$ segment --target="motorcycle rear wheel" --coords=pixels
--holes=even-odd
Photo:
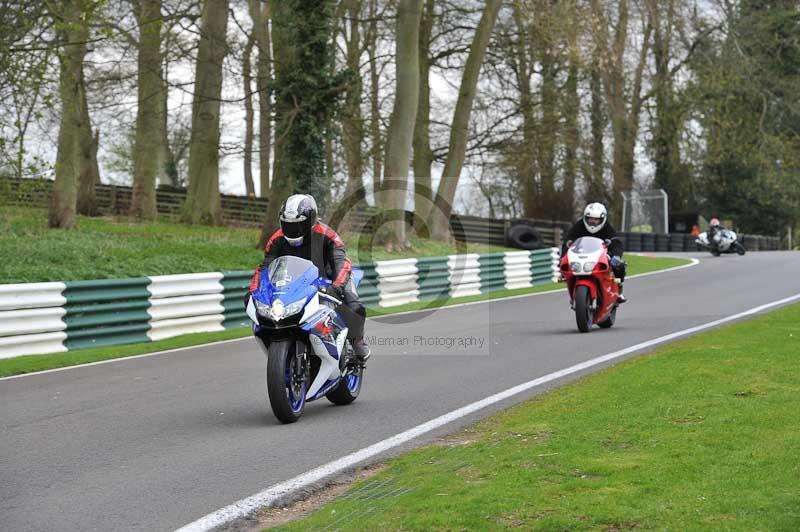
[[[598,326],[605,329],[610,328],[614,325],[617,311],[617,308],[614,308],[606,319],[598,323]]]
[[[589,332],[593,324],[593,311],[591,305],[591,294],[587,286],[579,285],[575,290],[575,309],[576,323],[580,332],[585,333]]]
[[[294,350],[294,341],[277,341],[270,343],[268,350],[267,380],[270,405],[275,416],[284,424],[293,423],[299,420],[304,410],[308,384],[304,379],[300,387],[293,385],[293,375],[296,369],[297,359]]]

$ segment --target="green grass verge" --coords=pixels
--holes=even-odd
[[[124,219],[78,217],[77,229],[70,231],[47,229],[45,210],[0,205],[0,248],[3,252],[3,259],[0,263],[0,283],[11,283],[118,278],[211,271],[252,270],[263,258],[263,251],[256,248],[259,232],[254,229],[222,227],[189,226],[171,222],[139,223]],[[478,253],[507,250],[503,247],[474,244],[465,247],[411,238],[412,250],[390,254],[361,235],[344,235],[350,256],[354,261],[381,260],[414,256],[433,256],[466,251]]]
[[[9,359],[0,359],[0,377],[8,376],[82,364],[186,347],[247,336],[251,333],[248,327],[219,332],[191,334],[156,342],[118,346],[93,348],[55,354],[22,356]],[[388,308],[377,307],[368,309],[368,316],[376,317],[410,311],[432,309],[458,304],[495,299],[553,290],[564,286],[557,283],[549,283],[533,287],[511,290],[504,290],[478,295],[443,300],[419,302]],[[689,262],[684,259],[641,257],[628,256],[630,274],[643,273],[678,266]]]
[[[797,422],[800,400],[800,374],[797,370],[797,356],[800,351],[800,304],[752,320],[714,331],[659,349],[654,355],[631,360],[488,418],[439,444],[418,449],[393,460],[377,477],[353,484],[346,495],[319,509],[307,518],[285,526],[284,530],[313,530],[325,526],[358,530],[490,530],[512,528],[527,530],[800,530],[800,429]],[[402,493],[396,496],[379,497],[388,492]]]

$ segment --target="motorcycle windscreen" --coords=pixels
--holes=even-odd
[[[311,261],[291,256],[284,256],[276,259],[270,263],[267,276],[262,280],[258,291],[255,296],[264,303],[270,304],[274,298],[279,297],[286,301],[293,301],[309,297],[316,292],[315,283],[320,275],[318,269]]]
[[[276,259],[269,265],[268,277],[273,286],[279,290],[289,286],[294,283],[299,282],[304,282],[304,284],[309,284],[315,281],[319,276],[318,268],[310,261],[298,257],[290,256],[284,256]]]
[[[576,240],[571,248],[573,252],[580,254],[593,254],[603,249],[603,240],[593,237],[583,237]]]

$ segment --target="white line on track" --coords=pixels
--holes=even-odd
[[[190,350],[248,340],[253,340],[250,335],[245,337],[166,350],[88,363],[27,373],[0,378],[0,382],[51,373],[80,369],[88,367],[134,360]],[[501,300],[510,300],[563,292],[564,288],[519,295],[466,303],[460,303],[439,307],[388,314],[380,317],[392,317],[418,313],[444,310],[495,302]],[[651,272],[629,276],[628,279],[632,279],[670,272],[696,266],[700,261],[691,257],[689,264]]]
[[[259,493],[243,499],[203,517],[179,529],[178,532],[205,532],[252,514],[262,508],[272,505],[285,497],[306,489],[325,479],[349,470],[358,464],[459,419],[531,389],[645,349],[688,335],[760,313],[766,310],[800,300],[800,293],[796,295],[756,307],[733,315],[659,337],[604,355],[586,361],[521,384],[465,406],[331,462],[286,481],[272,486]]]

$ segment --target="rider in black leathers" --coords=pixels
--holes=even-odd
[[[281,227],[271,237],[266,246],[264,260],[255,273],[253,284],[274,259],[283,256],[294,256],[314,262],[322,275],[332,280],[332,292],[344,303],[338,308],[348,328],[348,337],[351,341],[356,355],[363,364],[370,356],[370,349],[364,338],[364,328],[366,317],[366,309],[360,301],[351,277],[352,263],[347,256],[343,241],[334,230],[317,219],[317,206],[313,196],[298,194],[289,197],[282,206],[280,216]]]
[[[623,284],[620,284],[620,303],[624,303],[628,300],[622,295],[624,280],[626,273],[626,266],[622,258],[624,251],[623,243],[618,237],[615,229],[607,219],[608,215],[605,206],[599,203],[591,203],[585,208],[583,217],[571,227],[563,241],[561,251],[562,257],[566,252],[568,242],[573,242],[579,238],[590,236],[610,241],[608,252],[612,269],[616,277],[620,279]]]

